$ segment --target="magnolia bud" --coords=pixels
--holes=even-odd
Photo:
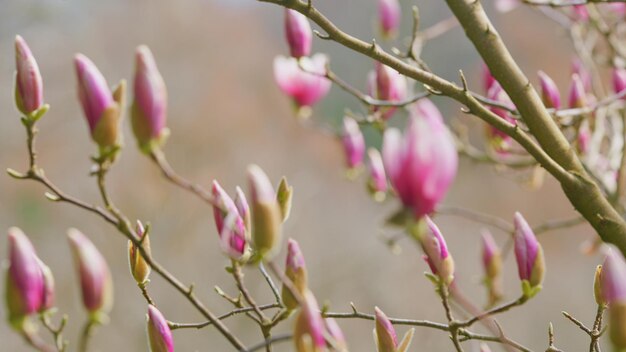
[[[150,352],[174,352],[174,346],[173,337],[167,321],[160,311],[152,305],[148,305],[147,324],[147,330],[150,348]]]
[[[398,345],[397,335],[395,330],[392,324],[389,320],[387,316],[377,307],[375,307],[375,327],[374,334],[378,352],[395,352]]]
[[[42,107],[43,103],[43,85],[41,76],[38,65],[29,47],[22,37],[18,35],[15,39],[16,79],[15,80],[15,99],[18,110],[26,115],[30,115]]]
[[[169,133],[166,126],[167,93],[164,81],[158,70],[156,63],[150,50],[147,46],[143,45],[136,49],[135,75],[134,78],[134,98],[131,116],[132,128],[138,144],[143,151],[148,152],[152,149],[161,145]]]
[[[487,125],[487,134],[490,144],[497,153],[504,153],[508,152],[512,138],[507,134],[491,125]],[[496,101],[510,108],[515,108],[515,107],[510,98],[498,82],[493,82],[487,94],[487,97],[492,100]],[[489,110],[504,120],[512,124],[516,124],[516,121],[512,117],[510,111],[507,110],[500,107],[490,106]]]
[[[570,87],[569,98],[569,108],[581,108],[587,106],[587,101],[585,88],[580,76],[577,74],[572,74],[572,82]]]
[[[75,266],[80,277],[82,295],[83,303],[86,309],[90,314],[90,318],[97,321],[101,319],[101,315],[106,315],[112,307],[113,299],[113,285],[110,271],[104,258],[95,246],[86,236],[76,229],[70,229],[68,232],[68,237],[74,260]]]
[[[286,177],[282,177],[276,195],[277,201],[280,207],[283,222],[285,222],[289,217],[292,205],[293,187],[288,184]]]
[[[324,336],[324,322],[321,316],[317,301],[311,292],[307,290],[303,295],[303,305],[296,319],[293,338],[295,344],[296,352],[320,352],[325,351],[326,344]]]
[[[289,238],[287,249],[287,255],[285,271],[285,276],[292,282],[293,286],[298,292],[302,296],[307,289],[307,273],[305,261],[299,246],[295,240]],[[292,310],[298,307],[298,302],[287,286],[283,285],[281,294],[283,303],[288,310]]]
[[[45,292],[45,284],[40,265],[33,246],[31,242],[20,229],[14,227],[9,229],[8,234],[9,243],[8,248],[9,266],[6,273],[6,301],[8,313],[8,318],[12,326],[18,330],[22,330],[24,321],[27,316],[37,311],[41,308]]]
[[[374,71],[371,71],[368,76],[368,91],[369,95],[379,100],[391,102],[398,102],[404,100],[407,95],[407,82],[406,77],[390,67],[377,62]],[[397,109],[396,107],[377,107],[373,107],[373,111],[382,111],[381,119],[386,120],[391,118]]]
[[[544,276],[545,268],[542,248],[535,236],[534,232],[520,213],[516,212],[514,218],[515,231],[514,240],[515,253],[518,269],[519,276],[524,285],[528,285],[530,289],[535,290],[540,289]],[[534,292],[524,292],[532,296],[539,291]]]
[[[538,74],[540,81],[542,101],[547,108],[559,109],[561,105],[561,102],[559,90],[554,81],[547,74],[542,71],[539,71]]]
[[[338,324],[335,319],[331,318],[326,318],[324,320],[328,334],[333,340],[333,344],[332,345],[334,349],[338,352],[347,352],[348,350],[347,343],[344,335]]]
[[[274,77],[281,91],[285,94],[292,98],[300,113],[302,109],[307,110],[325,96],[330,90],[332,83],[325,77],[328,60],[327,56],[320,54],[316,54],[311,57],[302,57],[298,59],[279,56],[274,59]]]
[[[252,219],[252,243],[256,254],[259,258],[272,257],[279,250],[282,233],[282,219],[280,206],[276,200],[276,196],[272,185],[264,171],[256,165],[252,165],[248,167],[248,178],[251,197]]]
[[[378,0],[378,9],[380,25],[381,30],[384,37],[389,38],[394,37],[399,29],[401,17],[401,9],[400,4],[398,0]]]
[[[617,94],[622,93],[626,88],[626,69],[622,68],[615,68],[612,73],[612,79],[614,92]],[[626,98],[622,98],[622,99],[626,99]]]
[[[77,54],[74,60],[78,81],[78,95],[85,115],[87,120],[92,138],[101,148],[110,148],[118,145],[119,124],[123,107],[114,98],[105,79],[92,61],[82,54]],[[120,87],[124,87],[123,83]]]
[[[489,91],[493,85],[493,84],[497,82],[495,78],[491,73],[487,65],[483,62],[481,66],[482,68],[481,72],[482,78],[482,82],[485,93],[489,92]]]
[[[500,250],[497,245],[490,232],[484,230],[482,234],[482,260],[485,273],[485,283],[489,292],[489,305],[492,306],[500,300],[502,296],[502,281],[501,277],[502,263],[502,259]]]
[[[382,158],[380,153],[377,149],[373,148],[369,148],[367,153],[369,161],[368,166],[369,175],[368,182],[368,188],[370,192],[376,200],[384,200],[384,198],[388,188],[387,180]]]
[[[42,292],[42,298],[41,305],[38,311],[42,312],[53,308],[55,301],[55,294],[54,290],[55,288],[55,284],[54,277],[51,270],[44,262],[37,258],[37,261],[41,271],[43,278],[43,282],[44,286]]]
[[[213,206],[214,218],[220,239],[220,249],[233,259],[238,260],[245,254],[246,246],[246,237],[247,229],[244,218],[239,214],[239,210],[237,206],[230,197],[223,189],[215,179],[213,183],[212,193],[217,204]],[[247,207],[247,203],[244,198],[239,202],[243,212]],[[238,198],[244,197],[242,193]]]
[[[358,124],[352,117],[345,116],[343,120],[343,126],[342,139],[346,160],[347,166],[352,169],[362,165],[365,149],[365,140]]]
[[[616,249],[612,249],[607,254],[602,266],[601,277],[602,294],[603,300],[610,305],[616,302],[626,302],[626,262],[621,254]]]
[[[291,56],[295,58],[299,58],[303,56],[309,56],[311,51],[312,43],[312,32],[311,27],[306,16],[292,9],[285,9],[285,32]]]
[[[236,197],[234,201],[236,207],[238,211],[244,222],[246,230],[246,234],[249,235],[251,230],[251,216],[248,202],[241,188],[238,185],[236,188]]]
[[[445,240],[436,224],[426,215],[425,219],[428,229],[425,235],[419,238],[422,249],[425,254],[424,258],[429,266],[433,274],[437,275],[442,281],[446,285],[450,284],[454,278],[454,262],[448,250]]]
[[[128,244],[130,271],[138,285],[143,286],[147,284],[151,270],[151,268],[145,260],[135,245],[129,239]],[[149,235],[140,221],[137,221],[136,228],[136,233],[141,242],[144,249],[149,255],[151,251]]]
[[[599,306],[603,306],[606,305],[606,301],[604,299],[604,295],[602,289],[602,265],[598,265],[595,272],[593,288],[594,288],[594,297],[596,302]]]

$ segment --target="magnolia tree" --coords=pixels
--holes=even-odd
[[[273,183],[259,166],[249,165],[247,195],[241,187],[229,195],[216,180],[208,190],[182,177],[170,166],[163,148],[168,135],[166,86],[148,47],[137,47],[131,104],[126,104],[126,85],[123,80],[112,90],[94,63],[81,53],[74,56],[77,94],[96,148],[91,173],[101,194],[101,204],[89,204],[55,186],[38,163],[35,142],[37,123],[49,110],[43,99],[44,88],[35,57],[20,35],[15,40],[16,65],[15,102],[25,128],[29,160],[26,171],[7,170],[13,179],[34,181],[45,189],[48,201],[71,204],[111,225],[128,240],[129,270],[146,302],[148,343],[152,351],[175,351],[175,329],[215,328],[238,351],[271,351],[278,343],[287,343],[297,352],[348,351],[349,346],[337,321],[372,320],[373,348],[380,352],[419,350],[419,342],[411,342],[415,328],[446,334],[456,352],[469,348],[466,341],[479,340],[482,352],[498,347],[509,351],[532,351],[521,341],[513,341],[496,321],[499,315],[523,306],[541,291],[545,271],[544,252],[535,234],[587,222],[596,230],[597,240],[589,249],[603,252],[606,259],[590,280],[589,303],[598,306],[590,326],[567,313],[563,314],[590,339],[584,349],[600,352],[600,341],[606,338],[616,351],[626,351],[626,188],[625,118],[626,76],[626,33],[624,0],[493,0],[500,12],[526,5],[568,29],[575,48],[569,94],[562,102],[560,89],[546,73],[538,72],[537,86],[521,70],[477,0],[444,0],[454,16],[428,28],[420,28],[418,7],[406,8],[396,0],[378,0],[379,41],[365,42],[346,33],[319,11],[312,0],[261,0],[284,12],[284,26],[290,57],[277,56],[273,69],[278,88],[293,101],[296,116],[308,119],[315,104],[326,95],[333,84],[348,92],[363,104],[363,111],[346,113],[338,138],[344,147],[349,178],[360,183],[364,178],[373,200],[398,203],[398,211],[389,215],[387,225],[398,227],[421,248],[429,271],[425,274],[443,308],[440,321],[419,320],[414,317],[389,317],[378,307],[339,313],[318,304],[315,294],[308,288],[305,258],[297,242],[282,235],[282,224],[289,218],[293,189],[285,178]],[[150,225],[127,217],[107,191],[107,174],[121,151],[120,124],[127,110],[138,147],[151,160],[167,180],[211,205],[218,236],[214,242],[223,252],[238,292],[215,291],[234,308],[220,317],[205,305],[192,285],[184,284],[151,254]],[[6,270],[5,293],[9,324],[36,351],[88,350],[90,335],[109,320],[107,316],[113,305],[113,278],[102,255],[86,235],[76,229],[68,230],[68,243],[72,251],[86,315],[83,331],[75,340],[63,333],[69,318],[54,308],[54,274],[68,269],[46,267],[26,235],[16,227],[8,229],[8,266]],[[580,217],[530,225],[519,212],[512,215],[512,222],[473,210],[442,206],[441,202],[456,176],[459,157],[534,174],[546,172],[556,179]],[[487,306],[477,305],[486,298],[465,296],[455,279],[454,257],[433,218],[445,212],[488,224],[510,235],[502,250],[489,232],[482,233],[482,259]],[[484,61],[483,82],[473,91],[461,70],[456,83],[440,77],[420,58],[423,44],[460,25]],[[337,43],[353,54],[373,59],[366,89],[360,90],[338,77],[326,55],[312,52],[313,37]],[[160,312],[149,286],[150,279],[168,282],[207,320],[201,323],[178,322]],[[459,103],[463,112],[485,122],[484,144],[477,145],[462,126],[450,129],[429,96],[443,96]],[[520,283],[518,299],[503,300],[502,260],[509,250],[514,252]],[[245,343],[228,326],[227,318],[241,314],[259,325],[259,343]],[[253,270],[265,279],[275,301],[260,304],[244,282],[243,272]],[[361,127],[369,126],[383,134],[382,149],[367,148]],[[398,32],[402,11],[413,11],[413,31],[403,36]],[[386,127],[389,120],[407,117],[404,130]],[[546,351],[558,351],[551,326]],[[402,338],[397,337],[396,326],[412,326]],[[604,71],[611,71],[612,82],[601,79]],[[286,258],[276,257],[286,245]],[[478,333],[481,324],[488,333]]]

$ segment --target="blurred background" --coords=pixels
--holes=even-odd
[[[259,163],[276,182],[285,174],[295,189],[293,209],[284,233],[300,242],[308,264],[311,288],[320,302],[328,303],[333,311],[349,311],[350,301],[367,313],[379,305],[389,316],[444,321],[443,311],[431,285],[421,274],[427,269],[414,242],[401,240],[402,253],[396,255],[384,244],[383,235],[393,235],[396,230],[383,227],[385,217],[398,207],[394,200],[380,205],[368,199],[362,178],[353,183],[344,177],[342,150],[334,135],[345,108],[361,111],[357,100],[336,88],[315,110],[312,122],[304,125],[295,119],[289,100],[279,93],[272,76],[272,58],[287,53],[282,30],[282,9],[252,0],[121,0],[99,1],[55,0],[0,0],[0,167],[26,168],[25,134],[13,105],[14,37],[18,33],[26,39],[39,62],[45,85],[45,100],[52,108],[39,125],[38,151],[47,175],[69,193],[96,204],[99,200],[94,180],[87,175],[94,150],[76,96],[72,56],[79,51],[92,58],[111,84],[132,75],[134,47],[149,44],[168,87],[170,139],[164,151],[177,171],[206,187],[215,178],[230,192],[244,183],[247,164]],[[85,232],[105,255],[115,276],[115,304],[109,325],[98,329],[92,341],[93,351],[146,351],[145,324],[146,305],[128,271],[125,239],[103,221],[68,205],[47,202],[39,185],[0,177],[0,228],[21,227],[32,239],[41,258],[52,268],[56,278],[59,311],[70,315],[65,335],[73,343],[85,318],[65,233],[70,226]],[[151,162],[137,151],[128,126],[125,122],[126,148],[109,177],[110,193],[126,215],[153,223],[152,246],[154,256],[185,283],[195,282],[197,295],[218,315],[232,308],[212,290],[216,284],[230,294],[236,293],[231,277],[222,269],[229,263],[219,250],[210,207],[166,182]],[[548,273],[543,292],[525,306],[499,318],[509,336],[536,350],[546,349],[548,322],[554,322],[557,346],[566,350],[587,344],[587,337],[561,316],[562,309],[589,323],[596,313],[591,286],[598,257],[580,255],[580,244],[594,235],[590,227],[584,226],[547,233],[540,237],[546,253]],[[520,176],[463,160],[459,174],[445,202],[511,219],[514,211],[520,210],[531,224],[574,215],[572,208],[550,176],[538,191],[526,186]],[[539,68],[552,75],[565,93],[568,82],[571,47],[563,30],[536,12],[524,8],[505,15],[492,13],[497,27],[530,78]],[[441,216],[437,219],[457,263],[457,277],[466,294],[482,306],[486,294],[480,283],[480,225],[464,219]],[[474,90],[481,88],[479,59],[458,28],[426,45],[423,58],[439,75],[456,81],[459,68],[465,71]],[[318,7],[347,32],[367,40],[376,35],[376,0],[315,1]],[[330,54],[333,70],[355,86],[364,88],[372,62],[335,44],[316,40],[313,50]],[[154,274],[148,289],[167,318],[179,322],[200,322],[203,318],[175,291]],[[230,347],[212,327],[201,330],[177,330],[175,336],[177,351],[231,351]],[[429,0],[404,1],[404,33],[410,32],[410,5],[419,5],[423,28],[452,15],[442,2]],[[340,321],[353,351],[374,351],[371,321]],[[411,351],[444,351],[452,348],[443,332],[418,327]],[[225,321],[248,345],[262,340],[258,329],[244,316]],[[260,303],[272,303],[271,293],[254,269],[246,269],[248,286]],[[4,322],[0,324],[1,351],[27,351],[23,341]],[[461,116],[458,105],[440,97],[434,100],[450,121],[460,119],[481,130],[480,122]],[[512,256],[508,257],[505,272],[507,298],[517,298],[520,288]],[[376,146],[381,138],[368,130],[368,142]],[[6,240],[0,241],[0,258],[6,259]],[[506,241],[506,234],[493,230],[500,245]],[[276,328],[277,332],[291,330],[291,320]],[[278,345],[276,351],[292,351],[291,343]],[[466,350],[475,352],[479,346],[470,342]],[[392,124],[403,125],[403,118],[395,118]],[[393,45],[403,46],[403,37]]]

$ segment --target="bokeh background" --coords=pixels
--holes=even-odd
[[[173,132],[165,150],[176,170],[207,187],[215,177],[229,191],[245,183],[245,168],[250,163],[260,164],[276,182],[284,174],[295,188],[293,211],[284,233],[300,241],[309,267],[311,290],[335,311],[349,311],[349,301],[365,312],[379,305],[389,316],[444,321],[442,309],[430,283],[421,274],[427,269],[415,244],[401,240],[402,253],[395,254],[384,244],[383,235],[393,235],[395,230],[382,227],[384,220],[397,206],[394,201],[376,205],[365,193],[363,178],[351,183],[344,176],[342,152],[334,134],[345,108],[361,111],[355,99],[336,88],[316,109],[312,122],[304,125],[295,119],[289,101],[279,93],[272,76],[272,58],[287,51],[282,32],[282,9],[252,0],[112,0],[108,1],[48,0],[0,0],[0,167],[22,170],[26,165],[25,138],[12,98],[14,61],[13,38],[18,33],[27,40],[39,61],[45,84],[45,100],[53,107],[41,122],[37,145],[46,174],[66,191],[90,202],[99,202],[94,180],[87,175],[93,150],[76,96],[72,57],[77,51],[86,54],[99,66],[111,85],[132,74],[134,48],[141,43],[151,46],[169,90],[169,126]],[[29,235],[44,260],[56,274],[59,311],[70,315],[65,336],[74,342],[85,317],[80,305],[79,290],[65,235],[70,226],[84,231],[104,253],[115,275],[115,302],[110,325],[98,329],[92,341],[93,351],[146,351],[145,324],[146,305],[127,270],[126,241],[104,222],[71,206],[47,202],[39,185],[0,177],[0,229],[18,225]],[[212,291],[215,284],[234,295],[232,279],[223,269],[228,260],[219,252],[211,211],[204,203],[165,182],[152,164],[135,149],[129,127],[125,122],[126,147],[109,180],[111,195],[128,216],[153,223],[153,255],[186,283],[195,282],[199,296],[217,314],[232,308]],[[509,335],[537,351],[547,348],[547,323],[554,322],[559,347],[568,351],[587,345],[587,337],[560,315],[563,309],[589,323],[595,311],[591,287],[594,269],[600,257],[580,255],[579,245],[594,235],[588,225],[541,235],[549,267],[544,291],[524,307],[499,318]],[[531,224],[575,214],[550,176],[538,191],[528,187],[521,176],[463,160],[458,177],[445,202],[510,218],[516,209],[523,212]],[[525,9],[497,16],[493,20],[530,77],[540,68],[552,75],[566,92],[571,48],[565,32],[539,14]],[[486,300],[480,281],[479,240],[480,225],[463,219],[440,216],[438,220],[457,263],[459,284],[480,305]],[[437,74],[457,81],[458,69],[466,71],[473,89],[480,89],[480,62],[460,30],[456,29],[425,46],[424,59]],[[375,0],[317,0],[316,5],[348,33],[367,39],[375,36]],[[313,49],[330,54],[333,69],[355,86],[364,87],[372,62],[337,45],[317,40]],[[154,274],[149,289],[164,314],[173,321],[194,322],[203,320],[179,295]],[[177,351],[230,351],[224,339],[212,329],[175,331]],[[441,0],[404,1],[404,33],[410,32],[410,5],[419,4],[423,27],[452,16]],[[353,351],[374,351],[371,321],[340,321]],[[445,333],[418,328],[411,351],[451,350]],[[244,317],[229,318],[225,323],[249,345],[262,339],[256,327]],[[0,351],[27,351],[23,342],[4,322],[0,324]],[[246,270],[249,287],[261,303],[271,302],[271,294],[254,269]],[[507,297],[516,298],[520,288],[511,256],[505,270]],[[461,118],[459,106],[442,98],[434,99],[450,121]],[[380,137],[368,130],[369,143],[380,144]],[[6,259],[6,240],[0,241],[0,258]],[[290,343],[277,346],[276,351],[292,351]],[[504,243],[507,235],[494,231],[498,241]],[[464,118],[474,128],[482,128],[478,122]],[[276,329],[290,331],[290,321]],[[467,351],[477,350],[477,344],[467,343]],[[401,117],[392,122],[402,126]]]

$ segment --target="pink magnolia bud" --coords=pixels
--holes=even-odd
[[[232,212],[238,213],[238,209],[232,199],[225,191],[218,182],[217,180],[213,180],[212,190],[212,194],[216,202],[220,206],[213,206],[213,211],[214,219],[218,233],[222,232],[224,225],[224,221],[227,215]]]
[[[105,79],[92,61],[82,54],[77,54],[74,60],[78,81],[78,95],[85,115],[87,120],[92,138],[100,147],[111,147],[117,144],[118,138],[119,120],[121,116],[120,105],[114,98]]]
[[[603,298],[609,305],[616,302],[622,302],[626,303],[626,262],[621,254],[614,248],[608,252],[601,269],[601,289]]]
[[[20,330],[25,317],[37,311],[41,308],[45,292],[45,286],[44,279],[39,262],[34,248],[31,242],[20,229],[14,227],[9,229],[8,234],[9,243],[8,248],[9,266],[6,273],[6,300],[9,320],[15,329]]]
[[[143,45],[136,48],[135,65],[134,88],[134,98],[131,117],[132,128],[138,144],[142,150],[147,151],[161,144],[168,133],[166,126],[167,92],[163,78],[159,72],[155,60],[150,50],[147,46]]]
[[[515,231],[514,240],[515,253],[520,280],[529,282],[530,288],[534,288],[540,286],[543,280],[545,270],[543,254],[542,248],[540,244],[537,240],[533,231],[529,225],[520,213],[516,212],[514,218]]]
[[[259,258],[272,257],[279,250],[282,233],[282,217],[280,208],[272,185],[264,171],[258,165],[252,165],[248,167],[248,176],[251,198],[252,220],[252,242],[255,253]]]
[[[483,62],[481,66],[482,70],[481,69],[482,75],[482,81],[484,90],[486,93],[490,90],[493,85],[493,84],[497,82],[495,78],[491,73],[487,65]]]
[[[377,345],[377,352],[395,352],[398,345],[398,341],[396,332],[392,324],[386,315],[377,307],[375,307],[375,331],[374,333]]]
[[[294,58],[288,58],[280,56],[276,57],[274,61],[274,76],[277,83],[282,92],[292,98],[298,108],[305,107],[311,107],[327,94],[331,87],[331,82],[325,76],[328,60],[327,56],[320,54],[316,54],[310,58],[308,57],[303,57],[298,60]]]
[[[382,152],[385,169],[395,190],[405,207],[409,208],[417,219],[432,212],[445,195],[456,174],[458,162],[456,147],[452,138],[443,122],[443,117],[429,99],[422,99],[412,106],[411,112],[404,136],[395,128],[388,129],[384,135]]]
[[[368,187],[371,193],[376,197],[380,195],[384,196],[388,188],[387,179],[381,154],[377,149],[373,148],[369,148],[367,153],[369,161],[368,166],[369,176],[368,183]]]
[[[312,30],[307,17],[297,11],[290,9],[285,9],[285,32],[291,56],[295,58],[299,58],[305,56],[309,56],[311,52],[312,42]]]
[[[395,36],[400,26],[401,14],[401,9],[400,4],[398,0],[378,0],[378,11],[380,26],[383,36],[387,38],[391,38]]]
[[[147,284],[151,272],[151,268],[141,254],[136,246],[130,240],[128,241],[129,263],[130,271],[138,285],[142,286]],[[143,248],[147,253],[151,253],[150,241],[149,236],[141,222],[137,220],[136,229],[136,233],[139,239],[141,239]]]
[[[315,298],[311,292],[307,290],[303,295],[303,305],[299,314],[297,317],[294,332],[294,339],[296,350],[298,352],[320,352],[325,351],[326,344],[324,336],[324,322],[321,316],[318,304]]]
[[[489,295],[489,305],[492,306],[498,302],[502,296],[502,283],[501,281],[502,259],[500,250],[490,232],[485,229],[482,234],[482,261],[485,274],[485,283],[488,289]]]
[[[92,242],[86,236],[76,229],[70,229],[68,232],[68,237],[74,260],[75,265],[80,277],[83,303],[86,309],[91,315],[93,319],[98,319],[99,315],[108,313],[112,307],[113,299],[113,286],[111,274],[105,259]]]
[[[436,224],[427,215],[425,218],[428,228],[426,235],[420,238],[420,244],[425,254],[424,258],[431,270],[433,274],[437,275],[446,284],[450,284],[454,278],[454,262],[448,250],[445,240]]]
[[[589,124],[587,121],[583,121],[578,130],[577,139],[577,149],[579,153],[584,155],[589,151],[591,140],[591,132]]]
[[[306,292],[308,285],[307,273],[305,261],[299,246],[295,240],[288,239],[287,254],[285,273],[286,277],[290,279],[293,284],[294,288],[298,290],[299,294],[302,295]],[[296,299],[287,286],[283,285],[282,290],[282,300],[287,309],[292,310],[297,308],[298,304]]]
[[[369,95],[379,100],[393,102],[398,102],[403,100],[406,98],[408,89],[406,77],[390,67],[377,62],[376,65],[375,70],[368,75],[368,89]],[[374,107],[374,111],[382,110],[382,118],[386,120],[390,119],[397,109],[394,107],[383,107],[385,108]]]
[[[340,327],[335,319],[331,318],[326,318],[324,320],[328,334],[333,340],[333,347],[339,352],[348,352],[347,342],[343,333]]]
[[[43,103],[43,84],[38,65],[29,47],[22,37],[18,35],[15,39],[16,76],[15,89],[15,98],[18,110],[26,115],[31,114],[42,107]]]
[[[55,288],[55,284],[54,277],[51,270],[44,262],[37,258],[37,261],[41,271],[43,278],[43,283],[44,285],[42,293],[42,298],[41,305],[39,308],[40,312],[48,310],[54,307],[55,299],[55,294],[54,290]]]
[[[540,82],[542,100],[545,106],[549,108],[559,109],[561,105],[561,102],[559,90],[554,81],[547,74],[542,71],[539,71],[538,74]]]
[[[612,74],[612,80],[614,92],[617,94],[622,92],[622,91],[626,89],[626,69],[622,68],[614,68]],[[626,98],[622,98],[622,99],[626,99]]]
[[[166,319],[158,309],[152,305],[148,305],[147,324],[147,330],[150,348],[150,352],[174,352],[174,346],[173,337]]]
[[[241,188],[238,185],[236,188],[236,196],[234,202],[239,214],[242,218],[244,222],[246,229],[246,233],[249,234],[251,230],[251,217],[250,212],[249,205],[245,196]]]
[[[343,122],[342,141],[346,159],[346,163],[349,168],[355,168],[362,165],[366,146],[364,137],[357,122],[352,118],[345,115]]]
[[[572,74],[572,80],[569,93],[569,108],[581,108],[587,106],[586,91],[583,83],[580,76],[577,74]]]
[[[496,128],[490,125],[487,125],[487,135],[491,145],[497,152],[504,153],[508,151],[511,140],[510,136]],[[500,103],[512,109],[515,107],[509,97],[498,82],[494,82],[486,95],[490,99]],[[506,121],[512,124],[516,124],[516,121],[512,118],[511,114],[508,110],[494,106],[489,106],[489,110]]]
[[[213,183],[212,193],[216,201],[220,206],[213,206],[214,219],[220,239],[220,246],[223,251],[233,259],[240,259],[245,252],[246,244],[246,227],[244,219],[239,213],[238,208],[228,194],[223,189],[215,179]]]
[[[518,6],[520,5],[521,1],[519,0],[495,0],[495,7],[497,11],[505,13],[510,11],[514,9]]]

